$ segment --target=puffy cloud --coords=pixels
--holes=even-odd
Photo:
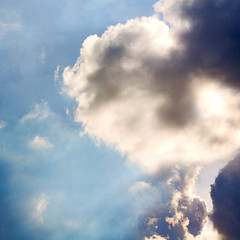
[[[212,220],[215,228],[217,229],[219,233],[223,235],[223,239],[234,240],[239,239],[240,233],[240,206],[239,208],[240,194],[239,190],[240,188],[240,157],[238,156],[225,166],[220,172],[216,179],[214,184],[212,185],[211,194],[213,205],[213,211],[211,215]]]
[[[212,77],[204,73],[194,72],[191,68],[191,64],[186,65],[184,45],[176,35],[174,30],[155,16],[147,18],[146,17],[130,20],[124,25],[120,24],[111,27],[100,37],[93,35],[86,39],[81,50],[80,56],[73,68],[68,67],[64,70],[63,77],[66,92],[78,101],[78,107],[75,114],[75,120],[83,123],[86,133],[97,139],[103,140],[106,144],[115,146],[117,150],[127,155],[130,160],[139,164],[149,171],[157,170],[159,166],[166,166],[180,161],[185,163],[194,162],[209,162],[220,159],[231,157],[238,147],[240,138],[239,125],[240,111],[238,107],[239,95],[237,91],[222,84],[216,76]]]
[[[44,138],[39,136],[35,136],[35,138],[30,141],[29,144],[31,148],[39,150],[44,150],[49,149],[53,147],[53,144],[48,141],[48,140]]]
[[[190,23],[187,18],[188,17],[184,16],[184,8],[192,5],[194,1],[192,0],[181,0],[177,1],[171,0],[162,0],[160,1],[159,1],[154,4],[154,8],[155,12],[158,12],[162,14],[163,16],[163,20],[168,23],[175,28],[182,31],[185,30],[190,27]]]
[[[225,0],[221,1],[215,0],[205,0],[201,1],[193,1],[193,4],[189,7],[185,7],[183,11],[185,16],[191,24],[190,30],[182,34],[181,39],[185,47],[185,53],[184,60],[186,68],[189,68],[195,71],[200,71],[216,77],[221,81],[233,87],[239,87],[239,82],[240,72],[238,66],[240,62],[239,52],[240,48],[240,43],[239,39],[240,33],[240,27],[238,23],[240,19],[239,13],[240,7],[240,1],[232,1],[230,2]]]
[[[155,11],[162,14],[163,22],[158,15],[133,19],[124,24],[109,27],[107,31],[100,36],[92,35],[85,40],[80,51],[80,56],[73,67],[66,67],[63,74],[64,91],[78,102],[78,106],[75,113],[75,121],[83,123],[84,131],[93,138],[113,147],[123,154],[127,155],[128,160],[138,164],[152,176],[158,176],[150,182],[145,181],[136,183],[131,190],[135,195],[145,192],[164,192],[164,197],[156,194],[160,200],[152,202],[153,209],[144,208],[142,226],[144,230],[143,239],[194,239],[203,240],[210,236],[215,240],[220,239],[218,234],[211,229],[207,227],[207,209],[203,200],[193,194],[193,188],[198,171],[197,165],[230,158],[238,151],[240,139],[240,127],[239,60],[239,16],[240,4],[235,2],[211,0],[196,1],[192,0],[184,1],[163,0],[158,2],[154,5]],[[181,168],[172,168],[179,164]],[[172,173],[170,168],[175,169]]]
[[[151,181],[160,191],[165,188],[163,192],[165,200],[160,201],[153,205],[151,210],[145,214],[143,222],[141,226],[144,230],[143,236],[154,239],[154,236],[158,236],[164,239],[193,239],[202,233],[202,230],[207,218],[207,210],[204,201],[202,200],[194,194],[194,187],[197,176],[199,172],[198,168],[189,167],[189,169],[182,167],[176,167],[175,169],[165,172],[166,178],[162,178],[162,173],[157,177]]]

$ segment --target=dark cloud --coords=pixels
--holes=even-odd
[[[186,47],[186,52],[185,61],[188,66],[187,67],[191,70],[207,73],[224,80],[227,83],[239,87],[239,81],[240,73],[239,69],[240,57],[240,24],[239,26],[240,17],[239,13],[240,9],[240,1],[212,0],[204,0],[200,1],[194,1],[193,5],[189,7],[185,7],[183,13],[190,22],[191,26],[190,30],[182,35],[182,39]]]
[[[212,184],[211,194],[213,205],[213,211],[211,215],[212,220],[215,227],[221,235],[223,233],[224,239],[231,240],[235,240],[239,239],[240,233],[240,204],[239,206],[240,198],[240,158],[239,156],[225,166],[220,172],[213,185]]]
[[[198,198],[194,198],[192,199],[185,196],[179,199],[177,203],[178,205],[176,209],[172,206],[169,206],[169,209],[161,210],[154,210],[154,213],[148,216],[144,219],[143,227],[145,236],[150,237],[153,235],[159,235],[166,238],[170,236],[170,239],[179,239],[181,240],[186,239],[186,234],[187,232],[191,234],[195,237],[202,233],[201,232],[207,216],[206,206],[205,203]],[[177,218],[179,215],[179,219]]]
[[[153,209],[144,216],[141,226],[144,236],[149,237],[156,235],[172,240],[177,239],[181,240],[185,239],[189,233],[195,237],[201,234],[204,225],[207,217],[207,211],[205,203],[200,198],[193,196],[189,190],[194,183],[196,176],[196,169],[191,167],[189,172],[186,168],[176,169],[174,170],[176,171],[168,170],[163,175],[152,180],[152,184],[160,190],[161,189],[165,196],[164,201],[155,205]]]
[[[171,124],[174,126],[181,127],[195,120],[194,104],[193,99],[189,90],[189,84],[193,76],[201,76],[214,78],[231,87],[240,88],[240,72],[239,68],[240,60],[240,14],[240,1],[212,0],[202,0],[200,1],[193,1],[192,5],[182,3],[181,10],[181,17],[188,20],[190,24],[189,30],[185,31],[178,36],[181,44],[184,46],[184,50],[173,50],[168,58],[156,59],[153,61],[152,56],[144,61],[144,65],[154,74],[156,82],[154,88],[157,92],[162,88],[168,97],[167,103],[164,108],[159,110],[159,114],[161,118],[165,119],[167,124]]]

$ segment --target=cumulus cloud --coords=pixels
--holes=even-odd
[[[198,168],[189,167],[188,171],[185,167],[178,167],[164,172],[165,176],[161,173],[153,179],[151,179],[151,183],[164,195],[164,199],[161,195],[159,198],[159,202],[156,202],[152,207],[152,209],[144,214],[143,221],[140,227],[144,230],[143,235],[150,239],[156,236],[162,237],[164,239],[194,239],[198,236],[201,235],[203,227],[207,219],[207,211],[205,202],[194,194],[194,187],[196,179],[199,172]]]
[[[172,26],[179,31],[181,30],[182,31],[187,29],[190,27],[190,23],[187,18],[184,14],[184,9],[185,7],[189,7],[193,4],[193,0],[181,0],[177,1],[171,0],[163,0],[159,1],[154,4],[154,8],[155,12],[160,13],[162,13],[163,17],[163,20]]]
[[[53,147],[53,144],[50,142],[45,138],[39,136],[35,136],[34,139],[32,139],[29,143],[30,147],[34,149],[40,150],[44,150],[49,149]]]
[[[130,20],[124,25],[120,24],[111,27],[100,37],[93,35],[86,39],[81,50],[81,54],[74,67],[68,67],[64,70],[63,77],[66,92],[78,102],[78,107],[75,114],[75,120],[83,123],[86,133],[95,138],[103,140],[106,144],[115,146],[118,151],[128,155],[129,160],[138,163],[146,169],[152,171],[156,170],[160,166],[170,165],[179,161],[187,162],[207,162],[230,157],[238,147],[240,137],[239,124],[240,111],[238,107],[239,99],[238,91],[224,85],[216,75],[211,76],[204,72],[199,72],[185,61],[186,47],[181,34],[177,34],[164,22],[154,16],[148,18],[144,17]]]
[[[80,56],[73,67],[66,67],[63,73],[64,90],[68,95],[76,100],[78,104],[75,114],[75,120],[83,124],[84,132],[93,138],[113,147],[120,152],[127,155],[128,160],[138,164],[148,173],[152,176],[158,176],[159,170],[163,176],[160,184],[154,182],[139,182],[131,189],[134,194],[151,190],[153,184],[155,189],[164,189],[166,200],[154,206],[153,210],[145,213],[143,224],[145,239],[205,239],[208,234],[215,240],[219,239],[219,235],[211,229],[205,227],[207,220],[207,210],[204,201],[193,194],[192,189],[198,170],[197,165],[210,163],[214,161],[230,159],[238,151],[240,139],[240,122],[239,65],[240,61],[239,54],[239,17],[240,3],[236,1],[230,3],[226,1],[208,0],[198,1],[194,0],[182,1],[164,0],[157,2],[154,6],[155,12],[161,14],[149,17],[145,17],[129,20],[124,24],[109,27],[101,36],[93,35],[85,40],[80,51]],[[181,168],[172,168],[179,164]],[[176,171],[172,175],[170,168]]]
[[[220,172],[211,188],[211,196],[213,204],[213,211],[211,215],[212,220],[215,228],[217,229],[219,233],[223,235],[223,239],[230,240],[235,240],[239,239],[240,233],[240,209],[239,205],[240,199],[240,191],[239,193],[240,185],[240,157],[239,155],[224,167]]]

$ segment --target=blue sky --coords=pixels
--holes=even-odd
[[[220,169],[238,154],[240,136],[239,127],[239,61],[238,17],[239,2],[228,4],[224,1],[219,5],[216,0],[203,0],[201,5],[198,1],[148,0],[88,0],[37,1],[33,0],[1,0],[0,11],[0,226],[0,239],[7,240],[31,239],[60,240],[167,240],[197,240],[223,240],[218,231],[227,239],[230,230],[222,231],[215,219],[210,217],[212,209],[217,216],[219,210],[211,203],[210,191],[216,203],[218,194],[218,182],[212,185]],[[216,180],[229,178],[222,174]]]

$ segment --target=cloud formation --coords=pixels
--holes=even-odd
[[[171,27],[156,16],[139,18],[130,20],[124,25],[120,24],[110,27],[100,38],[96,35],[90,36],[85,40],[81,49],[80,56],[73,68],[68,67],[64,70],[63,77],[65,91],[79,103],[75,115],[75,120],[83,123],[86,133],[95,138],[102,140],[107,144],[113,146],[119,151],[127,155],[130,160],[139,164],[150,171],[157,170],[159,166],[170,165],[179,161],[187,163],[192,162],[208,162],[231,157],[238,147],[240,138],[239,123],[240,111],[238,107],[239,95],[236,90],[223,84],[224,80],[223,74],[211,74],[210,70],[203,71],[204,67],[201,63],[193,60],[189,50],[191,44],[186,36],[194,33],[195,26],[191,16],[190,12],[197,8],[196,3],[192,2],[188,8],[183,4],[184,8],[179,5],[181,16],[185,14],[185,18],[191,24],[189,28],[183,28]],[[167,14],[169,8],[164,8]]]
[[[208,233],[216,240],[220,238],[217,233],[206,228],[207,216],[207,210],[204,201],[193,194],[191,190],[197,175],[193,166],[210,163],[214,161],[230,159],[237,152],[240,140],[239,75],[239,27],[237,23],[239,19],[240,4],[236,2],[230,3],[224,0],[182,1],[165,0],[157,2],[154,6],[155,11],[162,14],[163,20],[157,15],[129,20],[124,24],[109,27],[101,36],[93,35],[85,40],[80,51],[80,56],[73,67],[66,67],[63,73],[64,90],[68,95],[76,100],[78,104],[75,114],[75,120],[82,123],[86,133],[93,138],[113,147],[120,152],[127,155],[128,160],[139,165],[152,176],[158,176],[159,171],[166,177],[158,183],[158,178],[150,183],[140,182],[131,189],[134,194],[150,190],[152,184],[158,189],[162,189],[166,197],[165,201],[156,204],[151,211],[146,211],[141,225],[144,230],[143,237],[147,239],[207,239]],[[181,166],[173,176],[169,169],[179,164]]]
[[[195,239],[196,236],[201,235],[203,227],[207,219],[207,210],[204,201],[202,200],[194,194],[194,187],[197,175],[200,169],[191,167],[188,170],[184,167],[177,166],[176,168],[164,172],[160,172],[158,176],[151,180],[152,185],[159,191],[163,191],[164,199],[160,196],[158,202],[152,206],[151,210],[145,214],[141,229],[145,229],[143,235],[150,239],[156,236],[162,237],[164,239]]]
[[[240,188],[240,157],[238,156],[225,166],[220,172],[211,188],[211,196],[213,204],[213,211],[211,215],[211,218],[213,222],[214,226],[223,237],[224,240],[235,240],[239,239],[240,233],[240,206],[239,208],[240,194],[239,190]]]
[[[21,122],[24,122],[28,120],[34,120],[34,119],[39,121],[40,122],[44,120],[49,116],[50,112],[49,108],[48,107],[48,103],[42,100],[42,102],[38,104],[35,104],[33,110],[29,112],[29,113],[25,115],[21,118]]]

